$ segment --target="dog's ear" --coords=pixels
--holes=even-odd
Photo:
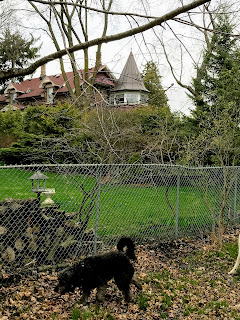
[[[118,241],[117,248],[120,252],[124,252],[126,255],[129,259],[137,261],[137,259],[134,252],[135,251],[135,247],[134,243],[131,238],[127,237],[123,237]],[[125,253],[124,250],[125,246],[127,248],[126,251]]]
[[[137,261],[137,258],[134,251],[135,250],[127,249],[126,252],[127,257],[131,260]]]

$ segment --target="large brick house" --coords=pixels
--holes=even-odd
[[[62,74],[51,75],[51,76],[46,75],[46,67],[45,65],[41,67],[41,73],[40,77],[25,80],[20,83],[11,82],[0,97],[0,111],[23,109],[30,105],[56,104],[59,101],[66,101],[69,97],[69,92],[63,78]],[[110,104],[114,107],[124,107],[142,105],[146,103],[148,94],[136,64],[133,54],[131,52],[118,81],[106,65],[100,65],[95,78],[94,86],[107,94]],[[67,72],[66,76],[71,87],[74,91],[73,72]],[[79,81],[81,86],[84,82],[84,70],[79,70],[81,80]],[[94,68],[89,69],[88,76],[90,80],[94,72]]]
[[[40,77],[25,80],[20,83],[11,82],[0,97],[0,107],[1,111],[22,109],[29,105],[44,104],[53,104],[64,99],[66,101],[69,97],[69,92],[68,90],[62,74],[47,76],[45,71],[47,66],[42,66]],[[107,67],[103,65],[100,65],[95,80],[95,86],[104,90],[114,87],[115,78]],[[70,86],[74,91],[73,72],[67,72],[66,75]],[[84,70],[80,70],[80,85],[84,83]],[[88,75],[90,80],[92,78],[94,69],[90,69]]]

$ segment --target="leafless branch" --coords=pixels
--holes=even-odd
[[[83,43],[79,43],[66,49],[57,50],[57,51],[42,58],[36,61],[29,66],[25,68],[19,69],[13,69],[6,71],[0,71],[0,80],[8,79],[17,76],[22,76],[33,73],[37,68],[46,63],[57,59],[61,58],[69,52],[70,54],[76,51],[83,50],[94,46],[103,44],[104,43],[108,43],[130,37],[135,35],[146,31],[155,27],[155,26],[159,26],[163,23],[167,21],[175,18],[179,15],[190,10],[198,7],[210,1],[208,0],[195,0],[195,1],[171,11],[164,15],[155,19],[154,20],[129,30],[115,34],[107,36],[107,35],[87,41]]]

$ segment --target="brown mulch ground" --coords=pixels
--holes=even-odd
[[[106,295],[106,301],[102,304],[96,303],[94,291],[87,306],[77,304],[82,294],[77,290],[73,293],[60,296],[53,290],[57,282],[56,274],[43,273],[37,277],[29,277],[12,286],[0,288],[0,320],[28,319],[32,320],[39,319],[55,320],[63,319],[72,320],[81,319],[124,319],[128,320],[181,319],[240,319],[240,275],[233,276],[227,275],[234,264],[237,252],[237,240],[240,230],[233,230],[224,237],[224,248],[220,251],[214,250],[208,239],[201,240],[185,239],[170,243],[138,246],[137,251],[138,262],[135,266],[137,277],[142,281],[143,291],[139,292],[133,285],[131,289],[134,301],[128,308],[114,282],[110,282]]]

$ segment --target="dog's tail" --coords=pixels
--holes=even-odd
[[[127,237],[123,237],[118,241],[117,248],[120,252],[124,252],[124,250],[122,250],[126,247],[127,248],[125,252],[126,256],[130,259],[134,260],[138,260],[137,259],[135,255],[135,247],[134,243],[131,238]]]

